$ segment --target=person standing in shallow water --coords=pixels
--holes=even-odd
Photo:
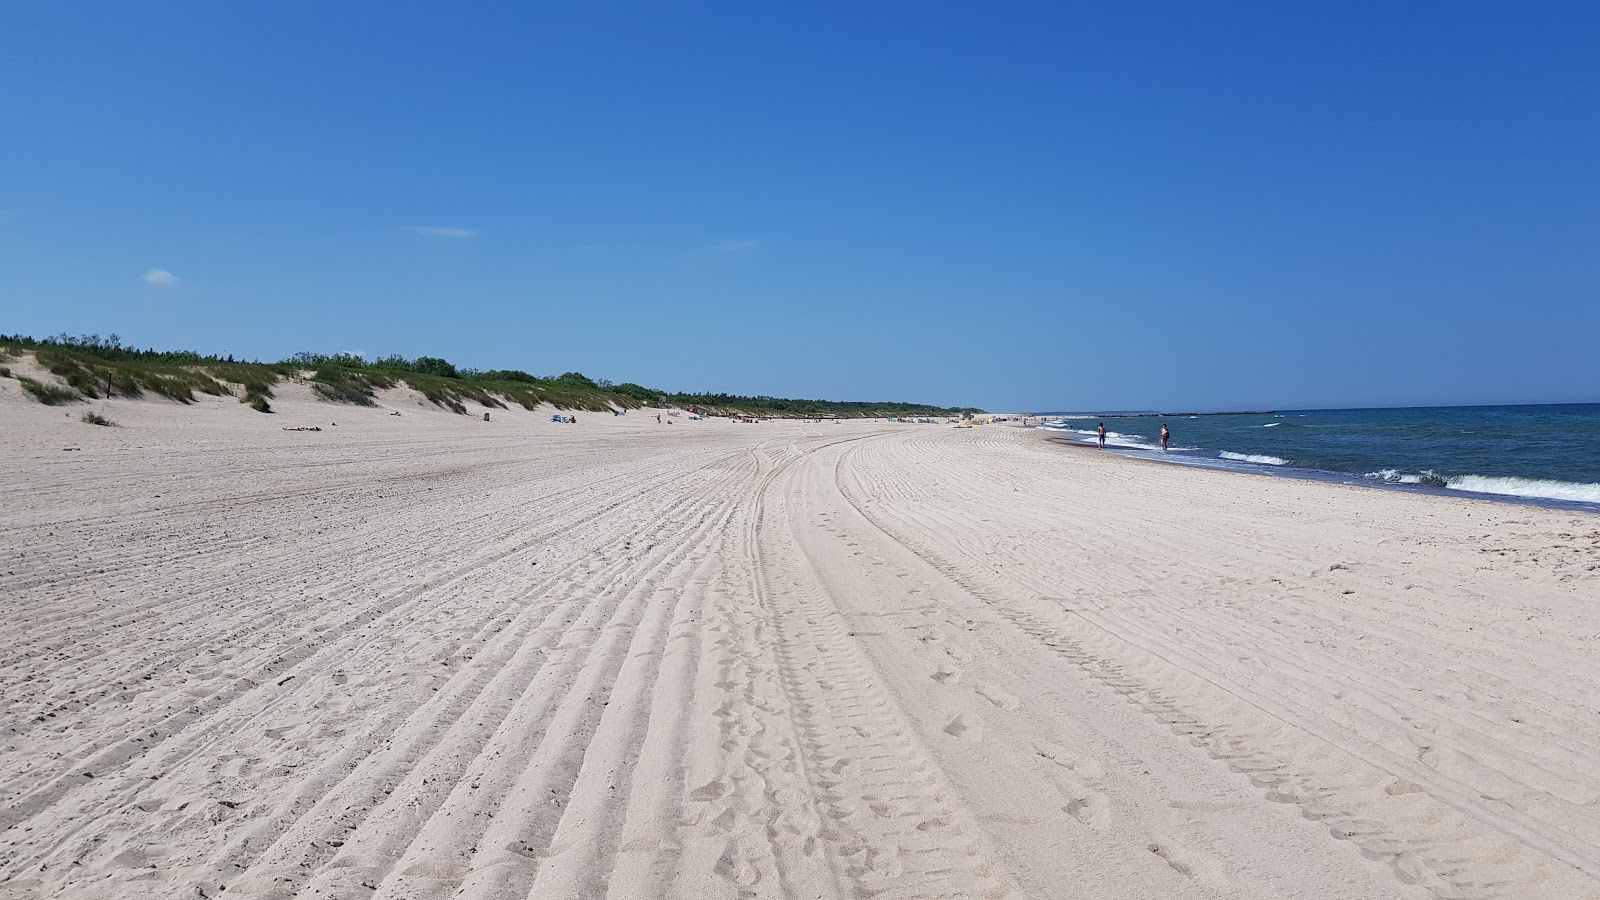
[[[1161,447],[1164,453],[1167,451],[1170,438],[1170,432],[1166,424],[1164,422],[1161,427],[1160,438]]]
[[[1097,430],[1099,449],[1105,449],[1106,441],[1107,430],[1105,425],[1102,421],[1098,426]]]

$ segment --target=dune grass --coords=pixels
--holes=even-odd
[[[274,387],[285,380],[306,382],[320,400],[363,406],[377,406],[376,391],[403,385],[421,393],[429,402],[460,414],[469,414],[469,403],[485,409],[506,409],[512,403],[531,410],[544,403],[563,410],[607,411],[653,405],[698,407],[706,413],[804,417],[858,417],[892,415],[952,415],[961,410],[909,403],[800,400],[719,393],[669,393],[633,383],[615,384],[573,372],[541,377],[518,370],[479,370],[459,368],[443,358],[391,356],[371,361],[352,354],[300,353],[278,363],[249,362],[189,351],[161,351],[124,346],[117,335],[59,335],[41,340],[19,335],[0,335],[0,360],[32,351],[41,366],[67,383],[65,389],[22,378],[24,388],[42,403],[59,404],[83,398],[156,394],[184,403],[193,403],[198,395],[233,396],[260,412],[270,413]]]
[[[393,387],[397,381],[386,373],[354,369],[336,365],[324,365],[314,370],[310,379],[311,386],[318,396],[328,401],[363,406],[376,406],[374,390]]]
[[[18,381],[23,389],[44,405],[60,405],[76,401],[82,398],[77,391],[67,388],[60,388],[42,383],[34,379],[23,377],[19,377]]]
[[[91,412],[85,412],[81,417],[81,421],[87,424],[110,427],[116,425],[113,421],[97,413]]]

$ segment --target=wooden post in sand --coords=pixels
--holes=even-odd
[[[112,379],[116,369],[108,367],[107,374],[107,381],[106,394],[107,398],[112,397]]]

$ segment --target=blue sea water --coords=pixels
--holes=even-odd
[[[1471,496],[1517,499],[1566,508],[1600,511],[1600,404],[1278,411],[1272,414],[1185,417],[1073,417],[1049,428],[1076,442],[1095,443],[1094,428],[1103,420],[1111,434],[1107,445],[1121,453],[1205,466]],[[1172,432],[1171,450],[1163,455],[1156,439],[1164,422]]]

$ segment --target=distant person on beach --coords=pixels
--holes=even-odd
[[[1107,430],[1105,424],[1100,422],[1097,429],[1099,448],[1104,449],[1106,445],[1106,440]]]
[[[1166,424],[1164,422],[1161,427],[1160,438],[1161,447],[1164,452],[1168,451],[1168,446],[1170,438],[1170,432]]]

